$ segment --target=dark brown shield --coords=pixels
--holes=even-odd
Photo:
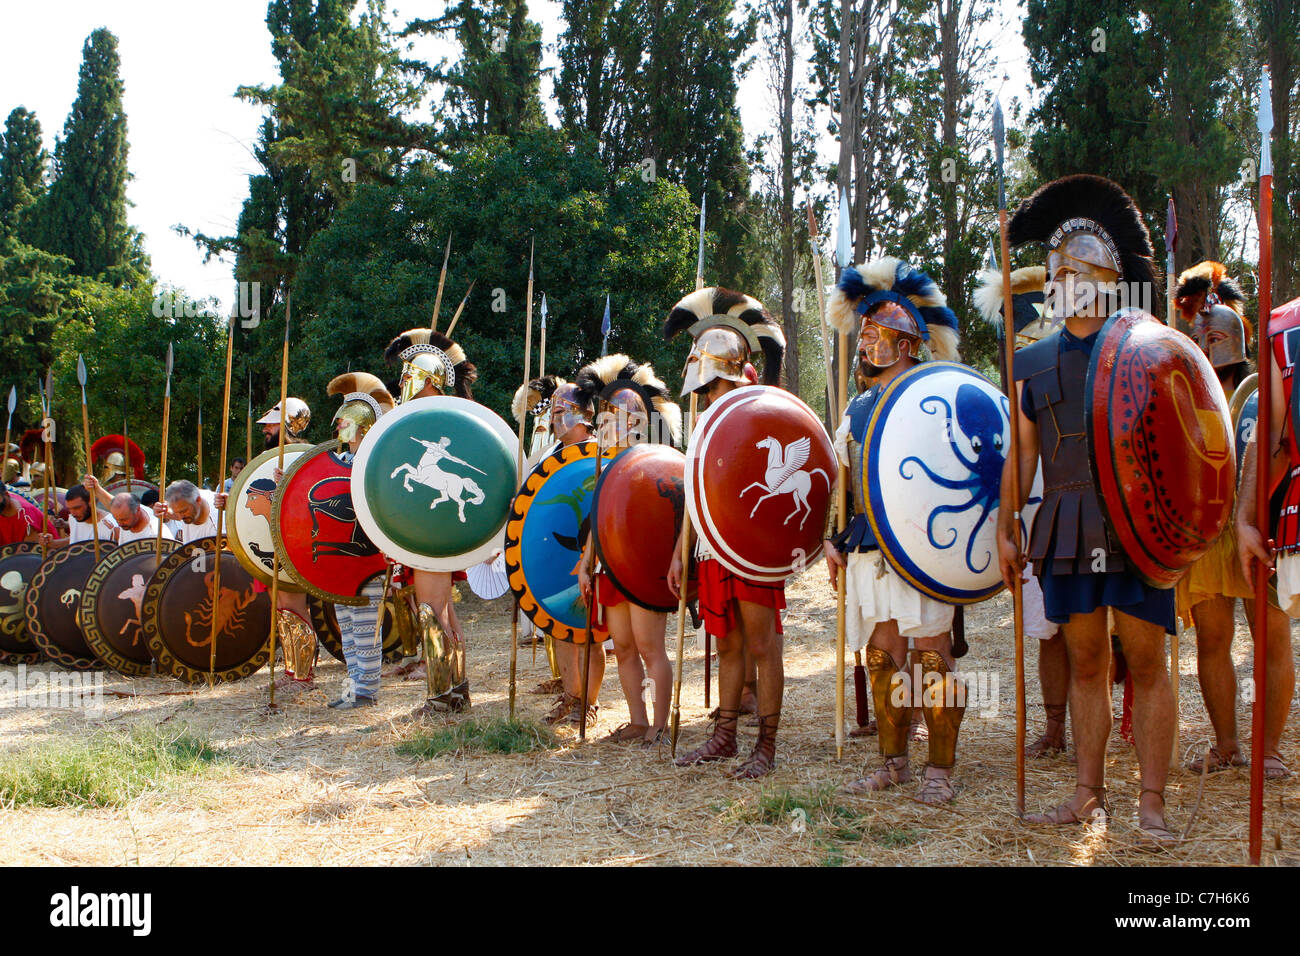
[[[300,456],[287,470],[273,498],[270,529],[284,568],[308,593],[329,602],[353,605],[366,603],[359,593],[368,580],[385,571],[385,558],[358,524],[351,491],[352,458],[338,454],[338,441],[323,443]]]
[[[109,551],[92,572],[83,591],[78,611],[78,620],[87,643],[97,656],[115,670],[127,676],[145,676],[151,673],[152,657],[142,631],[142,606],[147,587],[158,564],[157,541],[139,539]],[[180,547],[174,540],[163,540],[162,552],[165,557]]]
[[[628,448],[604,466],[595,488],[593,505],[596,552],[605,571],[618,589],[637,605],[658,611],[677,610],[678,602],[667,588],[666,578],[684,512],[683,477],[687,460],[680,451],[663,444],[643,444]]]
[[[1230,518],[1235,477],[1235,451],[1227,400],[1208,360],[1192,340],[1138,309],[1124,309],[1107,319],[1091,357],[1086,391],[1092,401],[1087,419],[1087,436],[1094,481],[1109,526],[1138,574],[1152,587],[1171,588],[1191,564],[1211,547]]]
[[[391,593],[384,600],[383,621],[383,660],[387,663],[401,660],[404,655],[400,626],[405,625],[413,630],[414,622],[409,603],[404,600],[397,600],[395,594]],[[338,661],[346,663],[343,651],[341,633],[334,606],[330,603],[309,594],[308,601],[312,624],[318,636],[320,645]],[[399,626],[394,626],[394,613],[402,615],[403,619]]]
[[[29,635],[24,613],[24,597],[32,579],[40,569],[42,560],[40,544],[21,542],[0,548],[0,664],[34,663],[42,656]]]
[[[142,631],[160,671],[188,683],[200,683],[209,679],[214,606],[215,538],[204,538],[185,545],[165,557],[147,586],[142,613]],[[213,682],[227,682],[250,676],[267,663],[270,653],[270,600],[267,592],[254,590],[252,577],[231,552],[221,552],[220,593],[215,601],[216,645],[215,666],[211,670]]]
[[[46,657],[63,667],[76,670],[88,670],[105,666],[87,643],[78,621],[78,611],[85,584],[96,566],[94,542],[88,541],[51,550],[32,580],[24,599],[24,612],[29,633],[33,641]],[[101,553],[112,551],[112,544],[100,542]]]

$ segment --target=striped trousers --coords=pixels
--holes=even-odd
[[[360,593],[367,599],[367,604],[354,607],[335,605],[335,611],[340,629],[344,656],[353,694],[376,698],[379,690],[382,659],[382,634],[377,641],[375,632],[383,589],[383,575],[371,579]]]

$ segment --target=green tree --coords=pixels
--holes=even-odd
[[[40,247],[73,260],[76,274],[106,278],[114,284],[135,284],[147,278],[148,268],[139,234],[130,229],[127,219],[128,146],[126,117],[122,103],[122,84],[116,36],[102,27],[91,34],[84,46],[76,100],[55,148],[53,181],[41,207]]]
[[[16,107],[7,118],[4,132],[0,136],[0,233],[30,238],[30,231],[27,227],[27,214],[35,202],[43,196],[46,188],[45,177],[49,155],[42,145],[40,124],[35,114],[22,107]]]
[[[320,403],[329,378],[350,368],[374,372],[395,386],[396,368],[383,368],[382,351],[391,337],[408,328],[428,325],[449,222],[455,224],[454,243],[440,326],[443,330],[471,280],[478,282],[454,333],[482,374],[474,389],[475,397],[504,416],[523,375],[523,342],[529,244],[536,239],[535,295],[547,294],[549,313],[546,368],[566,376],[599,354],[601,317],[606,293],[610,294],[613,329],[608,347],[652,363],[670,386],[680,382],[682,343],[664,344],[659,332],[670,305],[694,286],[696,209],[682,188],[662,180],[647,182],[627,170],[613,185],[590,143],[573,144],[558,130],[538,129],[510,140],[489,138],[453,156],[449,164],[415,166],[395,186],[365,185],[313,241],[295,286],[295,314],[299,296],[313,305],[291,360],[290,391]]]
[[[458,146],[486,136],[510,137],[546,124],[540,97],[541,53],[541,26],[529,18],[525,0],[493,0],[487,3],[459,0],[448,4],[442,16],[413,20],[405,29],[404,36],[452,34],[460,49],[460,57],[449,67],[444,63],[425,65],[422,72],[428,81],[445,89],[443,122],[439,138],[445,146]]]
[[[556,87],[565,129],[598,137],[601,156],[613,179],[630,166],[644,179],[663,178],[683,186],[694,200],[707,192],[710,226],[718,241],[708,264],[708,281],[740,288],[754,285],[760,271],[745,249],[750,176],[736,100],[738,78],[747,67],[746,51],[755,39],[756,19],[752,12],[737,18],[735,0],[613,0],[591,4],[565,3],[568,28],[560,40],[561,75]]]

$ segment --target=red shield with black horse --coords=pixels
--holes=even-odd
[[[285,474],[273,500],[271,525],[276,547],[287,570],[311,595],[335,603],[358,606],[366,602],[359,595],[366,581],[385,570],[385,558],[358,524],[352,497],[352,455],[339,453],[337,440],[321,444],[298,458]]]
[[[780,582],[819,558],[826,517],[838,468],[829,436],[815,413],[797,397],[781,389],[768,386],[750,386],[731,391],[709,406],[695,427],[687,453],[686,498],[694,529],[713,556],[726,568],[741,577],[757,581]]]
[[[1091,359],[1086,390],[1092,402],[1087,420],[1087,436],[1094,481],[1110,528],[1138,574],[1154,588],[1172,588],[1189,566],[1209,549],[1228,522],[1234,498],[1235,452],[1228,404],[1212,367],[1194,341],[1138,309],[1125,309],[1111,316],[1101,331]]]
[[[604,466],[596,485],[593,506],[596,551],[604,570],[618,589],[634,603],[654,611],[677,610],[678,601],[667,588],[667,575],[684,513],[683,479],[686,461],[682,452],[663,444],[640,444],[624,450]]]

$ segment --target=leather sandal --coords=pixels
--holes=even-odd
[[[1064,753],[1066,749],[1065,734],[1067,705],[1065,703],[1045,705],[1047,717],[1045,732],[1039,739],[1026,747],[1026,756],[1034,759],[1050,757]],[[1060,727],[1060,744],[1055,743],[1055,737],[1050,733],[1053,727]]]
[[[1171,831],[1165,823],[1153,826],[1147,826],[1142,823],[1141,816],[1141,808],[1139,803],[1139,817],[1138,828],[1143,848],[1158,849],[1165,849],[1180,842],[1179,838]],[[1139,802],[1143,794],[1151,793],[1157,795],[1161,801],[1162,819],[1165,806],[1164,789],[1141,788]]]
[[[629,722],[621,725],[604,737],[601,742],[606,743],[627,743],[644,739],[646,734],[650,729],[648,725],[633,724]]]
[[[779,714],[766,715],[759,718],[759,735],[754,750],[746,761],[727,774],[733,779],[756,779],[771,773],[775,765],[775,740],[780,718]]]
[[[1212,746],[1204,757],[1197,758],[1186,763],[1186,770],[1196,774],[1207,773],[1211,774],[1225,771],[1233,768],[1248,766],[1248,762],[1239,751],[1226,755],[1216,747]]]
[[[847,793],[858,795],[882,791],[890,787],[909,782],[913,779],[906,755],[886,757],[882,766],[860,778],[845,785],[844,789]]]
[[[920,802],[929,805],[939,805],[951,802],[955,796],[955,788],[952,782],[950,774],[931,774],[930,770],[947,770],[951,771],[952,767],[941,767],[937,765],[927,763],[923,770],[923,783],[917,798]]]
[[[1093,786],[1077,784],[1078,789],[1089,790],[1092,794],[1077,813],[1068,802],[1041,813],[1027,815],[1022,819],[1026,824],[1054,826],[1083,824],[1090,821],[1097,810],[1109,816],[1109,807],[1106,798],[1106,788],[1102,786]]]
[[[716,714],[711,735],[704,745],[676,759],[675,766],[684,767],[731,758],[737,754],[736,733],[739,711],[724,711],[719,708]]]

